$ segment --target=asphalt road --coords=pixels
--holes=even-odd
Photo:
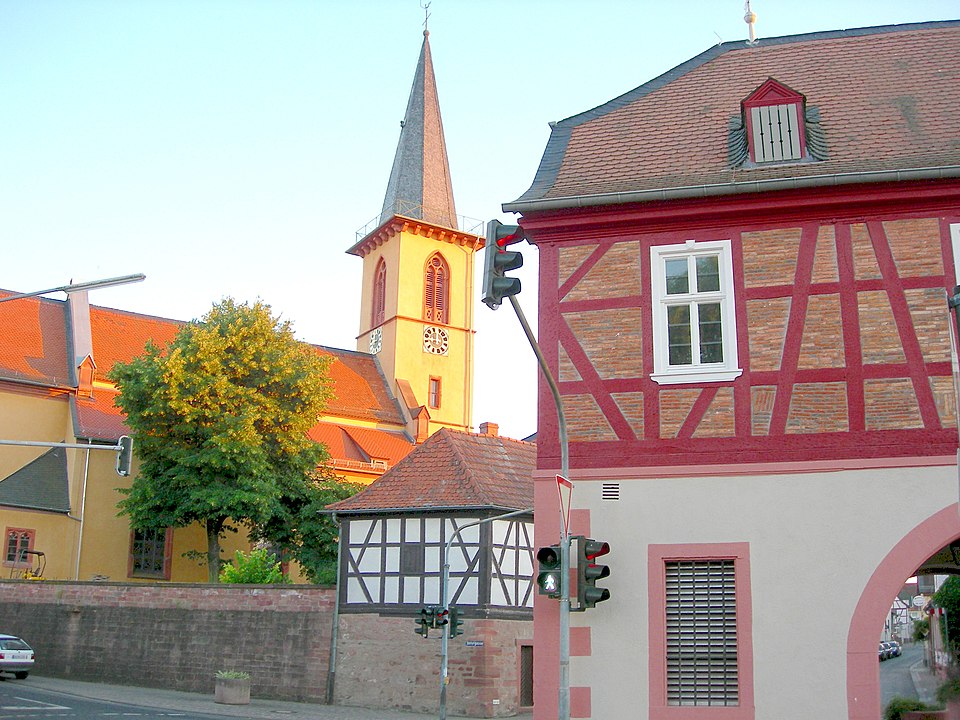
[[[885,707],[892,698],[898,695],[903,697],[918,698],[918,694],[910,673],[910,667],[923,659],[923,644],[908,644],[903,646],[903,652],[901,656],[884,661],[880,663],[881,707]]]
[[[0,681],[0,720],[16,719],[21,720],[41,720],[47,718],[68,718],[80,720],[93,720],[139,718],[180,718],[184,720],[224,720],[219,716],[158,710],[106,701],[78,697],[44,690],[31,686],[31,679],[19,681],[3,675]]]

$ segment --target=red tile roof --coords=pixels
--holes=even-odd
[[[373,461],[384,461],[389,468],[401,461],[414,447],[413,442],[402,433],[370,428],[362,428],[338,423],[320,422],[310,430],[309,435],[313,440],[323,443],[333,458],[340,460],[349,460],[369,463]]]
[[[3,340],[0,344],[0,378],[31,381],[53,386],[68,386],[71,382],[71,374],[66,357],[65,303],[37,298],[26,298],[0,304],[0,336]],[[0,290],[0,297],[6,297],[15,293]]]
[[[595,109],[556,123],[532,187],[517,202],[504,204],[504,209],[519,211],[556,207],[569,207],[634,200],[611,194],[686,188],[706,195],[703,186],[825,176],[812,184],[829,184],[835,175],[927,168],[959,168],[960,160],[960,21],[941,22],[819,33],[761,40],[753,47],[741,42],[720,44],[663,75]],[[805,96],[807,108],[818,107],[828,150],[823,161],[733,168],[728,158],[728,124],[741,114],[741,101],[771,77]]]
[[[375,356],[353,351],[314,346],[318,354],[333,358],[330,373],[335,393],[326,410],[327,417],[373,422],[397,427],[395,431],[350,427],[347,421],[330,450],[333,456],[340,459],[357,459],[352,456],[364,453],[393,466],[409,451],[413,444],[402,433],[404,420]],[[0,380],[25,381],[63,387],[72,385],[68,358],[67,303],[55,300],[26,298],[0,305]],[[172,341],[185,322],[90,305],[90,316],[93,350],[97,379],[102,382],[116,362],[128,362],[142,353],[149,340],[163,347]],[[77,398],[77,432],[80,437],[113,440],[127,432],[122,412],[112,404],[117,393],[101,383],[95,386],[93,399]],[[345,432],[349,438],[346,443],[338,438]],[[340,457],[333,447],[350,454]],[[327,437],[324,430],[315,429],[315,434]],[[0,289],[0,297],[14,294]]]
[[[536,457],[536,448],[534,444],[497,436],[472,434],[442,428],[414,450],[397,465],[357,495],[327,507],[338,512],[364,513],[403,510],[441,510],[475,508],[494,508],[521,509],[533,507],[533,473]]]

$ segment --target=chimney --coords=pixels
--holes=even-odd
[[[499,433],[499,427],[497,423],[489,422],[482,422],[479,428],[480,435],[486,435],[490,436],[497,437]]]
[[[69,341],[71,358],[71,372],[73,376],[73,383],[77,386],[79,394],[88,397],[92,396],[93,384],[96,367],[93,357],[92,336],[90,317],[90,311],[87,290],[68,292]]]

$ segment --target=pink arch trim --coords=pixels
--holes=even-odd
[[[872,575],[860,597],[849,627],[847,645],[847,691],[849,720],[876,720],[881,714],[879,686],[879,668],[876,645],[892,602],[907,578],[934,552],[960,536],[960,505],[952,504],[933,515],[908,533],[887,555]]]

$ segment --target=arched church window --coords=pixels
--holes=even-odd
[[[425,272],[424,319],[430,321],[445,324],[449,324],[449,269],[441,254],[436,253],[427,260]]]
[[[373,297],[371,324],[372,327],[376,327],[384,323],[385,317],[386,275],[386,268],[384,260],[381,258],[378,263],[374,274]]]

